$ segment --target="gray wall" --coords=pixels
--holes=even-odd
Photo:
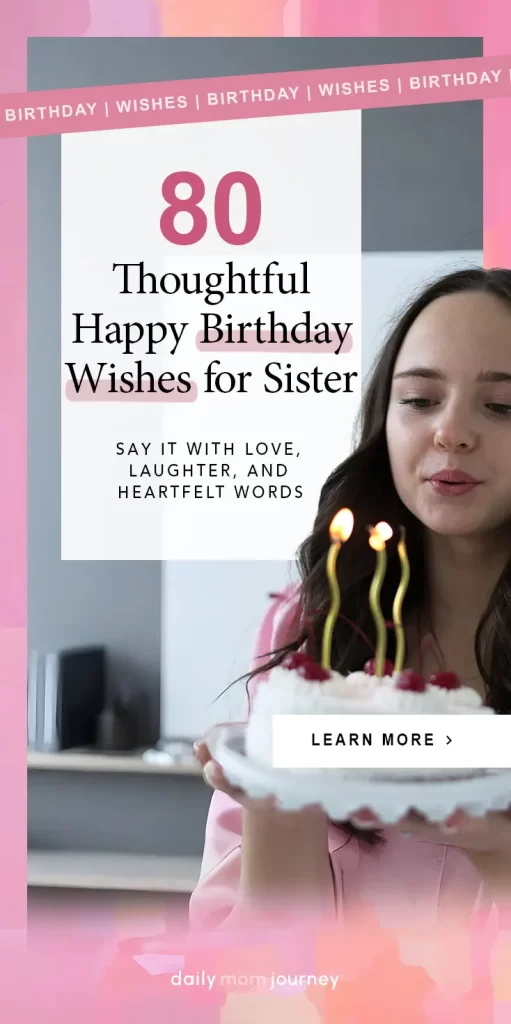
[[[161,568],[158,562],[61,562],[60,557],[60,231],[60,139],[56,137],[29,140],[29,504],[28,527],[29,561],[28,590],[29,646],[43,650],[89,642],[104,643],[109,649],[112,683],[138,683],[149,699],[148,718],[141,722],[141,740],[151,741],[157,736],[159,717]],[[363,112],[362,124],[363,188],[363,252],[478,250],[482,245],[482,103],[465,102]],[[298,69],[357,65],[482,55],[482,41],[466,39],[355,39],[181,39],[40,39],[29,40],[28,88],[37,89]]]

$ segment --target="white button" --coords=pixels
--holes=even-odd
[[[473,768],[511,769],[511,730],[506,717],[487,714],[450,715],[277,715],[273,717],[273,766],[280,768],[303,768],[336,767],[380,769],[391,768],[441,768],[466,769]]]

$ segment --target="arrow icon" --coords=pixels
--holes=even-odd
[[[452,741],[452,740],[448,735],[447,737],[447,745],[451,743]]]

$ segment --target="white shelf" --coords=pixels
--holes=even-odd
[[[191,893],[198,881],[201,863],[201,857],[171,857],[110,853],[28,850],[28,886],[35,888],[58,888],[92,890],[128,891],[154,893]]]
[[[171,763],[151,763],[144,760],[137,754],[108,754],[80,751],[64,751],[56,753],[47,753],[39,751],[29,751],[27,763],[29,770],[34,770],[102,772],[185,775],[202,776],[202,768],[194,761],[175,764]]]

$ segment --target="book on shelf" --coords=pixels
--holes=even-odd
[[[94,747],[96,742],[98,721],[105,704],[105,650],[99,646],[47,652],[33,651],[29,658],[27,697],[27,737],[29,750],[52,752],[65,749]]]

